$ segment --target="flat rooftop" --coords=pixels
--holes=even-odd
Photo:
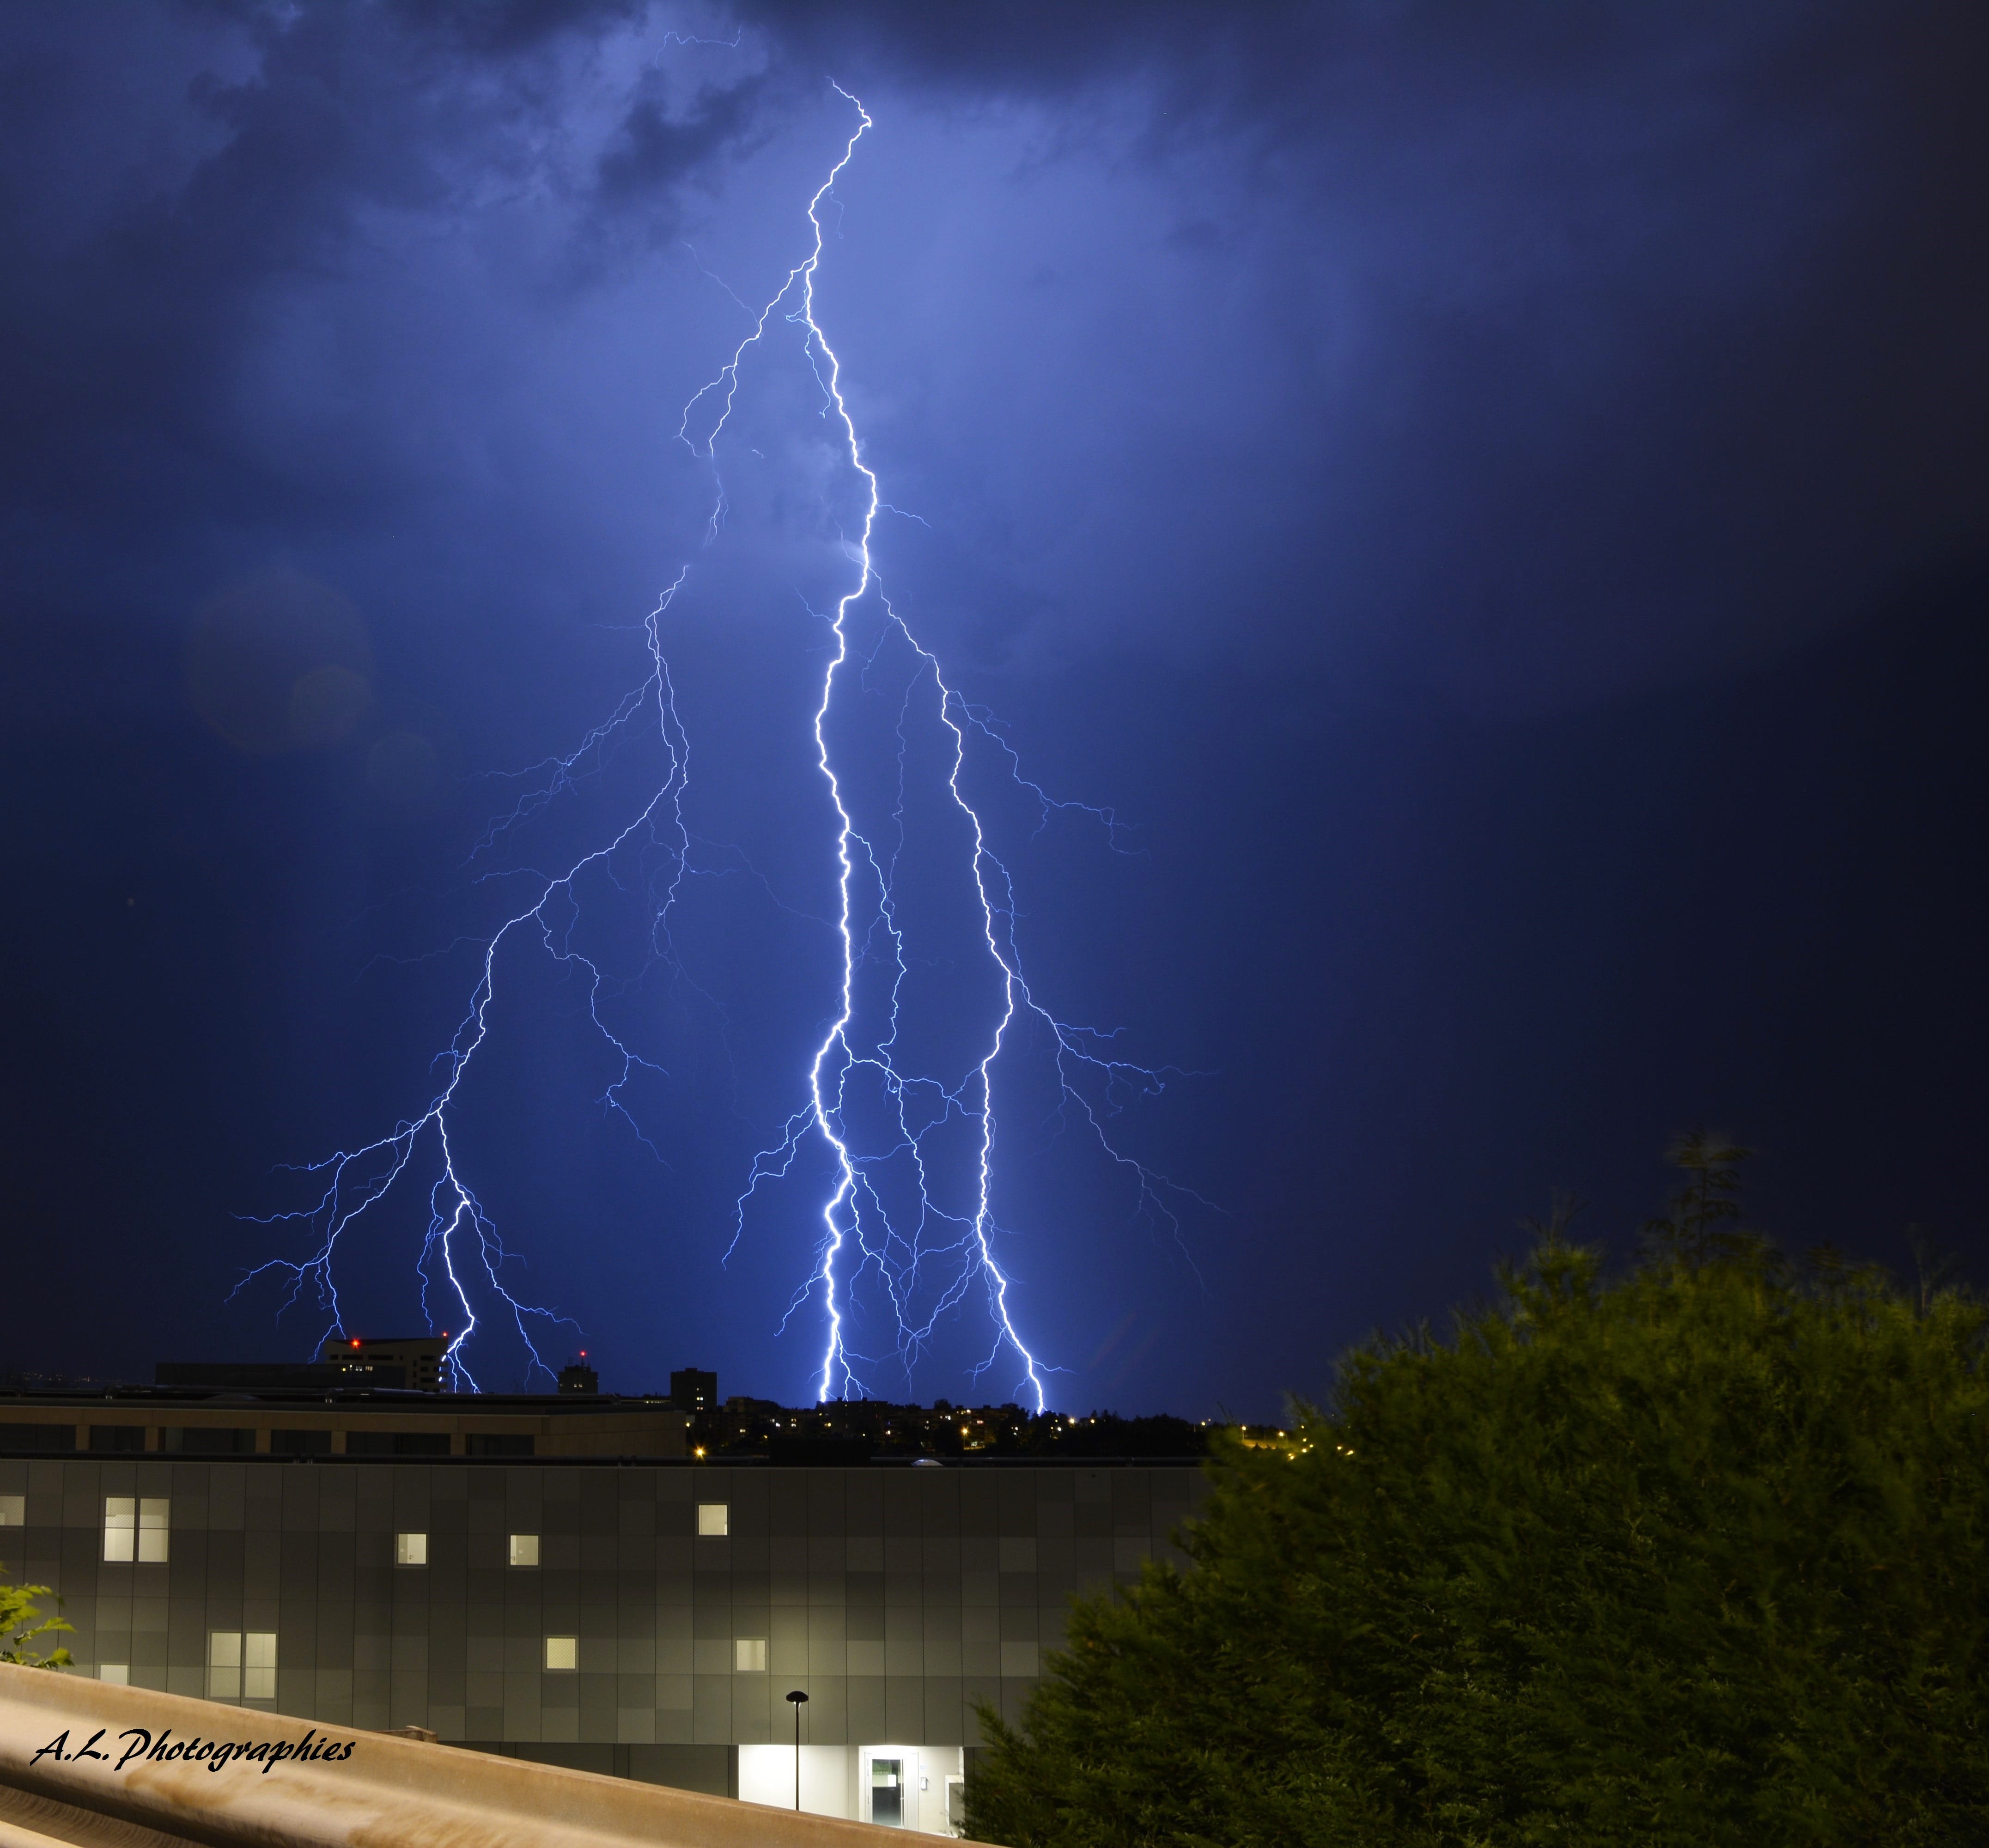
[[[675,1410],[666,1396],[551,1392],[541,1394],[441,1393],[416,1389],[372,1387],[117,1385],[0,1389],[0,1416],[12,1407],[100,1409],[107,1405],[154,1409],[229,1405],[306,1409],[327,1406],[419,1412],[561,1415],[612,1412],[651,1413]]]

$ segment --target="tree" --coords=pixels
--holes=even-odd
[[[1662,1844],[1974,1843],[1989,1838],[1989,1570],[1983,1308],[1953,1289],[1909,1294],[1831,1254],[1800,1268],[1733,1224],[1737,1150],[1701,1138],[1674,1151],[1689,1177],[1672,1216],[1651,1226],[1643,1258],[1618,1280],[1554,1224],[1524,1263],[1502,1270],[1494,1302],[1458,1314],[1452,1337],[1375,1340],[1347,1361],[1327,1407],[1302,1407],[1289,1453],[1222,1446],[1203,1517],[1184,1535],[1191,1570],[1152,1565],[1127,1595],[1076,1604],[1069,1639],[1015,1729],[984,1713],[991,1748],[969,1779],[969,1833],[1029,1848],[1131,1848]]]
[[[59,1617],[43,1619],[32,1599],[49,1595],[49,1587],[34,1585],[14,1585],[0,1579],[0,1662],[53,1668],[70,1666],[73,1659],[67,1648],[59,1648],[44,1656],[29,1652],[28,1646],[42,1636],[72,1630],[73,1626]]]

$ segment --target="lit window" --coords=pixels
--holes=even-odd
[[[105,1663],[100,1665],[97,1677],[101,1682],[122,1686],[129,1685],[129,1664],[120,1663]]]
[[[137,1558],[141,1563],[165,1563],[168,1557],[170,1501],[168,1498],[143,1497],[138,1502]]]
[[[243,1697],[249,1700],[274,1700],[276,1694],[276,1636],[275,1633],[247,1633],[243,1638]]]
[[[767,1643],[765,1639],[739,1639],[735,1641],[735,1670],[740,1673],[754,1673],[765,1672],[767,1664]]]
[[[19,1528],[25,1525],[25,1496],[19,1494],[0,1494],[0,1528]]]
[[[577,1668],[578,1638],[573,1636],[550,1636],[544,1639],[544,1660],[546,1670],[550,1672],[574,1672]]]
[[[509,1563],[513,1567],[537,1567],[540,1563],[540,1536],[536,1534],[513,1534],[510,1536]]]
[[[103,1559],[110,1562],[165,1563],[168,1558],[169,1498],[112,1497],[104,1499]]]
[[[724,1537],[729,1532],[729,1504],[700,1504],[697,1505],[697,1534],[702,1537]]]
[[[210,1633],[208,1697],[221,1699],[274,1700],[276,1691],[276,1636],[275,1633]]]
[[[403,1532],[395,1535],[395,1558],[397,1565],[408,1567],[425,1567],[428,1563],[428,1534],[425,1532]]]

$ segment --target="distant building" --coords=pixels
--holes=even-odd
[[[450,1338],[446,1334],[379,1340],[343,1337],[327,1338],[315,1362],[158,1362],[154,1369],[156,1385],[169,1388],[207,1387],[251,1392],[270,1389],[304,1390],[325,1388],[417,1390],[439,1394],[445,1387],[444,1359]]]
[[[254,1387],[239,1382],[215,1382],[209,1387],[126,1387],[79,1392],[0,1393],[0,1453],[120,1453],[321,1457],[347,1456],[513,1458],[604,1457],[673,1458],[687,1454],[689,1416],[659,1401],[595,1395],[442,1395],[354,1388],[327,1366],[326,1383]]]
[[[564,1366],[558,1377],[558,1391],[564,1395],[598,1395],[599,1391],[598,1376],[595,1369],[579,1361]]]
[[[204,1388],[251,1392],[269,1389],[302,1390],[361,1387],[401,1389],[406,1387],[405,1369],[400,1366],[361,1368],[337,1366],[321,1362],[160,1362],[154,1366],[154,1384],[163,1388]]]
[[[718,1405],[716,1373],[693,1368],[675,1370],[670,1375],[670,1403],[679,1410],[694,1414],[708,1412],[716,1409]]]
[[[383,1385],[395,1382],[416,1390],[439,1393],[445,1387],[443,1361],[451,1340],[446,1331],[441,1334],[391,1338],[327,1338],[320,1352],[320,1361],[351,1373],[365,1373],[398,1366],[405,1376],[398,1383],[375,1378],[368,1382]]]

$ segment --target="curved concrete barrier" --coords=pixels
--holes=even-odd
[[[217,1848],[882,1848],[904,1832],[520,1762],[386,1734],[334,1727],[45,1670],[0,1664],[0,1848],[13,1842],[198,1842]]]

